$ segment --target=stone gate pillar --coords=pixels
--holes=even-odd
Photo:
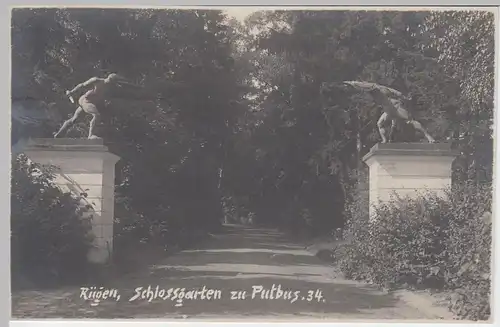
[[[55,183],[63,192],[70,192],[78,197],[85,193],[84,204],[92,206],[88,214],[92,216],[92,232],[95,238],[93,246],[88,255],[89,261],[96,263],[106,263],[110,257],[113,247],[114,197],[115,164],[120,158],[109,152],[102,139],[33,139],[28,142],[23,151],[33,162],[44,165],[53,165],[57,167]]]
[[[369,153],[364,156],[363,161],[369,166],[369,189],[370,217],[373,217],[375,207],[381,203],[390,200],[394,193],[401,197],[409,196],[414,197],[423,192],[431,191],[441,195],[451,184],[452,164],[457,155],[451,148],[451,144],[407,143],[379,143],[372,147]]]

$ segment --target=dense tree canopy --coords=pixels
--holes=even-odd
[[[64,91],[91,77],[117,72],[143,88],[117,88],[106,107],[104,138],[122,159],[117,167],[117,216],[127,223],[148,230],[156,226],[168,231],[193,228],[211,229],[217,227],[224,216],[238,217],[254,213],[258,222],[299,227],[309,226],[311,231],[319,233],[343,225],[344,202],[350,198],[362,155],[379,139],[374,125],[381,111],[369,97],[344,95],[330,88],[331,83],[347,80],[366,80],[390,86],[410,95],[414,112],[437,139],[453,141],[463,154],[458,166],[460,179],[465,176],[484,181],[491,181],[493,96],[493,15],[485,12],[279,11],[256,12],[241,23],[215,10],[17,9],[13,11],[12,34],[13,99],[31,97],[49,104],[50,108],[63,116],[70,115],[75,108],[64,96]],[[398,131],[400,140],[417,141],[422,136],[406,129]],[[85,135],[83,122],[70,131],[69,136]]]

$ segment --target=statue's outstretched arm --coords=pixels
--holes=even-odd
[[[384,93],[394,96],[402,98],[406,98],[405,97],[400,91],[395,90],[395,89],[384,86],[379,85],[379,89]]]
[[[361,81],[345,81],[344,84],[354,87],[356,89],[363,91],[368,91],[378,87],[380,85],[373,83]]]
[[[394,89],[381,85],[375,83],[360,81],[347,81],[343,84],[349,85],[357,89],[362,91],[379,90],[382,94],[403,98],[405,97],[402,93]]]
[[[98,81],[100,80],[100,79],[96,77],[93,77],[91,78],[85,82],[79,84],[72,89],[67,92],[69,94],[67,95],[72,94],[79,90],[79,89],[83,87],[87,87],[92,85]]]

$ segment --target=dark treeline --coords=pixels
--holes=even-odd
[[[242,23],[213,10],[191,10],[15,9],[12,18],[12,51],[13,99],[29,97],[45,103],[54,116],[68,117],[75,108],[64,95],[64,91],[91,77],[117,72],[142,87],[117,89],[104,110],[106,117],[101,135],[122,159],[117,165],[117,221],[120,233],[129,233],[137,239],[150,238],[159,233],[175,244],[194,231],[217,230],[224,218],[232,221],[251,216],[256,223],[268,224],[316,235],[343,226],[345,205],[352,197],[362,166],[359,160],[378,139],[375,122],[382,111],[370,99],[363,96],[349,97],[329,91],[329,83],[347,80],[368,80],[393,87],[411,96],[415,113],[437,140],[453,142],[462,154],[456,164],[455,181],[491,182],[492,166],[493,68],[494,27],[493,14],[482,12],[432,12],[300,11],[255,12]],[[50,128],[33,130],[31,136],[49,137],[62,121],[54,121]],[[418,141],[423,137],[410,130],[399,130],[397,138],[407,141]],[[84,137],[88,121],[83,121],[68,133],[68,137]],[[27,129],[14,128],[12,133],[28,133]]]

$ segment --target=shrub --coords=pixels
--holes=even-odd
[[[203,226],[187,225],[188,220],[183,216],[174,212],[169,208],[162,210],[151,211],[147,216],[137,212],[130,204],[132,201],[118,192],[115,201],[113,260],[114,266],[120,272],[129,272],[135,269],[140,269],[161,257],[197,245],[208,237],[207,231],[203,229]]]
[[[80,200],[67,193],[63,192],[53,184],[54,177],[52,167],[43,167],[29,162],[26,157],[21,155],[13,160],[11,182],[11,261],[13,287],[24,286],[19,284],[28,281],[38,286],[46,286],[56,283],[72,281],[76,278],[83,277],[87,263],[87,253],[91,245],[91,238],[89,232],[91,227],[89,219],[82,218],[82,214],[85,209],[80,206]]]
[[[424,289],[453,290],[455,294],[451,309],[462,318],[480,320],[489,318],[491,238],[491,187],[468,186],[454,187],[446,192],[446,196],[440,197],[430,193],[421,195],[414,199],[409,198],[395,199],[379,206],[374,217],[368,222],[365,207],[358,199],[350,204],[347,211],[349,218],[345,237],[350,240],[343,250],[343,254],[339,261],[340,267],[347,277],[359,280],[365,280],[389,288],[402,287]]]

